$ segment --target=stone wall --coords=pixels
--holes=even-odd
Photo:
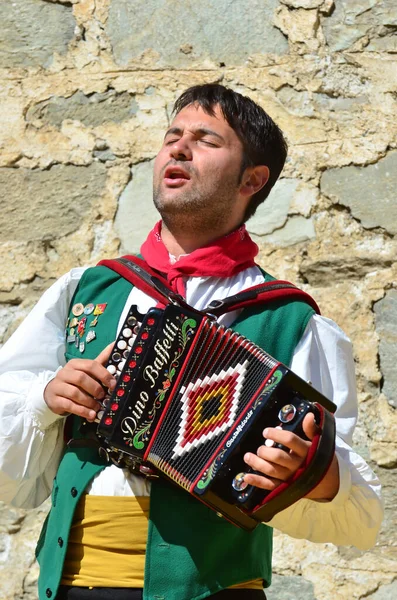
[[[387,516],[377,546],[369,552],[293,540],[281,534],[275,534],[274,581],[268,594],[269,600],[349,600],[353,599],[392,600],[397,594],[396,520],[397,408],[397,292],[396,288],[397,180],[397,7],[393,0],[158,0],[0,0],[0,183],[2,202],[0,217],[0,342],[7,338],[53,280],[73,266],[90,264],[123,250],[135,250],[156,217],[151,205],[151,168],[175,99],[184,88],[196,83],[219,81],[251,97],[266,109],[286,133],[291,151],[282,179],[248,226],[261,247],[260,262],[279,277],[292,280],[315,296],[324,314],[336,320],[354,342],[361,417],[354,444],[373,466],[383,482]],[[34,542],[47,506],[27,513],[3,506],[1,513],[0,561],[2,599],[34,599],[37,568],[33,560]]]

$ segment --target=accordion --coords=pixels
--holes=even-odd
[[[251,530],[306,494],[321,481],[333,457],[335,433],[333,415],[336,406],[300,378],[249,340],[230,329],[218,324],[211,315],[199,312],[185,304],[169,304],[164,309],[153,308],[145,315],[140,315],[135,306],[131,307],[113,349],[107,368],[117,379],[117,386],[105,399],[97,420],[97,433],[104,453],[120,466],[142,473],[154,473],[173,482],[236,525]],[[307,412],[314,412],[320,432],[312,443],[306,463],[289,482],[284,482],[271,492],[246,484],[243,477],[250,469],[243,459],[247,451],[255,452],[264,442],[263,429],[267,426],[278,426],[303,436],[302,421]]]

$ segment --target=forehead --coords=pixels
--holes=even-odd
[[[219,106],[214,106],[214,115],[207,114],[199,105],[189,105],[181,110],[175,117],[171,123],[170,128],[178,128],[183,132],[185,131],[194,132],[206,129],[214,132],[222,136],[227,142],[231,143],[240,141],[237,135],[225,119]]]

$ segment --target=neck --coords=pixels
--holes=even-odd
[[[230,231],[226,231],[216,232],[212,231],[202,232],[197,232],[193,233],[188,231],[186,227],[180,230],[167,226],[163,220],[161,231],[161,238],[168,252],[177,258],[184,254],[189,254],[199,248],[203,247],[222,236],[227,235]]]

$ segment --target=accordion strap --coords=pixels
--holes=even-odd
[[[252,305],[261,304],[282,298],[288,298],[292,300],[299,300],[307,303],[320,315],[320,309],[311,296],[288,281],[278,280],[273,280],[252,287],[232,296],[219,300],[212,301],[202,312],[216,316]],[[172,290],[166,279],[158,272],[150,268],[145,261],[136,256],[129,255],[114,259],[107,259],[100,261],[98,265],[107,267],[116,272],[142,291],[162,304],[171,302],[185,305],[186,301]]]

